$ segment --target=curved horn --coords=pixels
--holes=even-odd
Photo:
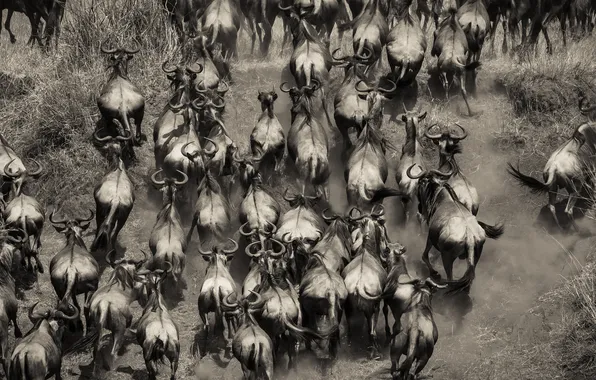
[[[214,107],[217,109],[224,109],[226,104],[224,98],[220,96],[219,96],[215,99],[220,101],[216,104],[212,99],[209,103]]]
[[[376,204],[372,207],[371,214],[378,217],[381,216],[382,216],[386,213],[382,204]],[[378,208],[378,212],[377,210]]]
[[[255,241],[246,246],[245,251],[245,252],[249,257],[253,257],[256,258],[261,256],[262,254],[262,245],[260,248],[255,254],[251,253],[251,251],[252,247],[256,245],[262,243],[259,241]]]
[[[430,172],[435,175],[445,177],[447,178],[451,176],[455,171],[452,165],[450,163],[450,171],[446,173],[444,172],[442,172],[436,169],[431,169]]]
[[[444,289],[448,287],[448,285],[446,284],[439,284],[435,282],[432,278],[429,277],[425,279],[424,282],[426,284],[430,287],[441,289]]]
[[[121,50],[129,54],[133,55],[139,52],[141,48],[141,46],[135,39],[134,44],[134,49],[124,48]]]
[[[288,7],[283,7],[280,2],[280,4],[278,4],[279,9],[283,11],[288,11],[292,9],[293,8],[292,5],[286,6]]]
[[[249,304],[251,308],[253,308],[261,304],[262,302],[262,296],[258,293],[252,290],[249,292],[255,296],[255,301],[251,302],[249,300]]]
[[[291,232],[287,232],[283,234],[282,237],[283,242],[286,243],[286,244],[291,242],[292,241],[291,236]]]
[[[209,90],[207,88],[203,89],[201,89],[201,85],[202,86],[204,82],[202,79],[195,87],[195,91],[201,94],[204,94],[208,92]]]
[[[3,171],[5,176],[8,177],[14,177],[12,178],[19,177],[21,173],[21,171],[20,170],[15,173],[10,172],[10,169],[9,171],[10,165],[17,159],[15,158],[14,158],[5,165]]]
[[[280,90],[285,93],[288,93],[292,89],[287,82],[283,82],[280,86]]]
[[[440,131],[438,133],[434,134],[432,134],[430,133],[431,129],[438,125],[436,122],[435,124],[433,124],[426,129],[424,133],[425,137],[432,140],[439,139],[442,135]]]
[[[116,48],[112,49],[108,49],[107,50],[106,45],[108,38],[101,43],[100,48],[101,52],[107,54],[112,54],[118,51],[118,49]]]
[[[200,110],[205,106],[208,101],[208,99],[204,97],[202,102],[200,98],[197,98],[193,100],[192,99],[191,106],[196,110]],[[201,95],[202,97],[202,94],[198,94]]]
[[[228,238],[228,241],[232,242],[233,246],[233,248],[227,249],[222,249],[222,252],[226,254],[232,254],[237,251],[238,247],[238,243],[233,239],[232,238]]]
[[[585,115],[586,114],[595,110],[596,110],[596,105],[589,107],[591,106],[586,106],[586,103],[590,104],[589,103],[586,97],[584,96],[579,99],[579,104],[578,106],[581,113]]]
[[[369,53],[365,55],[354,54],[354,55],[359,61],[364,62],[368,61],[371,57],[372,57],[373,53],[368,47],[364,47],[364,49],[362,49]]]
[[[359,80],[355,85],[355,87],[356,91],[361,92],[370,92],[374,90],[375,89],[370,87],[363,81],[365,80]],[[360,88],[360,86],[362,83],[365,87],[364,88]]]
[[[203,251],[201,248],[201,247],[199,243],[198,249],[199,253],[204,257],[208,257],[212,255],[213,253],[214,252],[210,250],[208,251]]]
[[[54,209],[51,213],[49,217],[50,222],[54,224],[63,224],[67,223],[68,219],[55,220],[54,218],[55,212],[56,210]]]
[[[367,215],[364,215],[360,209],[357,207],[355,206],[351,208],[348,214],[348,218],[352,221],[357,221],[362,219]],[[354,211],[358,211],[359,215],[358,217],[352,215]]]
[[[202,137],[203,139],[208,141],[211,142],[214,147],[213,149],[209,151],[205,151],[206,154],[212,156],[216,154],[219,150],[219,148],[216,142],[213,140],[207,137]]]
[[[323,210],[322,215],[323,219],[328,222],[330,222],[338,218],[338,216],[337,215],[331,216],[327,216],[327,211],[329,211],[329,208],[327,208]]]
[[[75,217],[75,219],[74,220],[78,222],[87,222],[92,220],[94,216],[94,212],[92,210],[88,210],[90,211],[90,216],[87,218],[83,218]]]
[[[461,135],[454,135],[450,133],[449,134],[450,137],[455,140],[464,140],[467,136],[468,134],[465,128],[459,124],[457,123],[454,124],[461,129]]]
[[[407,169],[406,173],[409,178],[414,179],[418,179],[422,177],[425,173],[422,169],[418,164],[413,164]],[[421,171],[418,175],[413,175],[411,171],[416,166],[420,167]]]
[[[377,88],[379,92],[387,94],[392,93],[397,89],[397,85],[394,81],[387,79],[387,80],[392,86],[391,88],[387,89],[388,88],[379,87]]]
[[[189,142],[182,146],[181,151],[182,155],[184,156],[191,161],[193,161],[195,156],[191,155],[188,151],[188,146],[192,144],[193,144],[193,142]]]
[[[19,238],[12,236],[8,235],[7,237],[6,235],[6,240],[10,242],[15,244],[19,244],[25,241],[26,231],[23,235],[23,237]]]
[[[165,179],[160,181],[158,180],[157,179],[157,175],[163,172],[163,169],[159,169],[161,170],[158,170],[152,174],[151,179],[152,183],[156,185],[157,186],[163,186],[165,183]]]
[[[115,253],[115,250],[111,249],[113,250],[108,251],[105,256],[105,259],[108,264],[113,267],[119,265],[122,261],[123,260],[118,260],[114,261],[112,258],[112,254]]]
[[[230,301],[230,297],[234,294],[233,293],[229,293],[228,296],[223,299],[222,300],[222,304],[226,307],[232,309],[234,309],[238,307],[238,303],[237,301],[233,302]]]
[[[127,141],[131,140],[133,136],[131,131],[126,130],[124,131],[126,135],[124,136],[116,136],[115,139],[119,141]]]
[[[219,84],[218,87],[217,92],[223,95],[229,90],[229,86],[226,82],[222,80],[218,83],[221,84],[225,85],[224,89],[219,89]]]
[[[46,317],[50,314],[48,312],[44,313],[38,313],[40,312],[34,313],[34,308],[38,305],[39,301],[36,301],[29,309],[28,314],[28,318],[29,318],[31,322],[35,324],[38,320]]]
[[[182,180],[178,181],[179,180],[174,180],[174,184],[178,186],[181,186],[187,183],[189,178],[187,174],[179,170],[176,170],[176,172],[182,176]]]
[[[287,202],[291,202],[295,200],[295,197],[290,197],[288,194],[289,189],[287,187],[285,191],[284,190],[283,199],[287,201]]]
[[[27,174],[30,176],[34,177],[38,175],[43,171],[43,167],[37,160],[33,159],[30,160],[37,166],[37,169],[33,171],[27,170]]]
[[[255,228],[251,229],[250,232],[248,232],[244,231],[244,229],[248,224],[249,222],[247,221],[240,226],[239,231],[241,235],[246,237],[253,236],[257,231],[257,229]]]
[[[267,224],[271,226],[271,231],[266,232],[266,234],[270,236],[275,234],[277,231],[277,226],[273,223],[269,221],[266,221]]]
[[[99,133],[101,130],[100,128],[93,133],[93,139],[94,137],[95,141],[100,142],[100,143],[109,141],[113,139],[114,138],[110,136],[102,137],[104,138],[99,137]]]
[[[74,310],[74,314],[70,316],[66,315],[64,312],[57,310],[52,313],[53,318],[55,318],[73,321],[79,319],[80,313],[79,309],[69,304],[69,308]]]
[[[332,58],[337,61],[344,61],[350,57],[348,56],[340,57],[336,57],[335,54],[341,50],[341,47],[336,49],[332,52]]]
[[[279,251],[272,250],[271,255],[273,257],[279,257],[283,255],[286,251],[286,248],[284,244],[278,240],[272,237],[271,242],[276,244],[280,247]],[[289,234],[290,233],[286,233],[285,235],[284,233],[284,237]]]
[[[233,153],[232,157],[234,161],[240,163],[245,162],[243,161],[245,160],[240,158],[238,150],[237,150]]]
[[[192,65],[186,67],[186,69],[189,73],[196,74],[203,72],[203,65],[196,63],[190,64]]]
[[[183,109],[188,105],[182,102],[181,102],[178,104],[176,104],[172,103],[172,98],[168,103],[168,105],[171,111],[175,113],[177,113]],[[193,104],[192,102],[191,105]]]
[[[170,74],[176,72],[177,68],[177,66],[169,63],[168,61],[164,61],[162,65],[162,71],[167,74]]]

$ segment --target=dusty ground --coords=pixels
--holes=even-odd
[[[489,53],[484,56],[485,65],[478,75],[478,93],[471,106],[484,112],[474,119],[461,116],[464,106],[459,96],[453,97],[449,103],[429,100],[423,80],[427,77],[424,67],[421,74],[419,107],[430,112],[424,125],[436,122],[459,122],[469,130],[469,136],[464,142],[464,153],[457,158],[463,171],[477,187],[481,200],[478,219],[490,224],[504,221],[506,234],[498,241],[487,240],[471,293],[475,308],[466,316],[464,329],[457,335],[452,334],[453,324],[450,318],[437,314],[436,319],[440,332],[435,352],[425,372],[437,380],[466,379],[495,379],[516,378],[516,368],[508,368],[507,373],[491,371],[491,360],[498,360],[500,351],[519,340],[530,344],[540,337],[544,316],[529,313],[539,295],[556,285],[563,275],[569,274],[573,269],[565,249],[571,249],[581,262],[592,239],[585,239],[577,244],[577,238],[554,238],[532,226],[538,211],[547,199],[532,197],[512,183],[505,171],[505,162],[520,160],[525,171],[540,170],[551,150],[513,144],[517,129],[525,122],[514,117],[506,96],[494,83],[500,59]],[[183,300],[170,311],[179,326],[182,352],[178,379],[239,379],[242,372],[234,359],[224,369],[216,348],[200,361],[191,357],[190,348],[200,327],[196,302],[205,266],[192,245],[189,249],[185,276],[187,283]],[[277,88],[282,80],[282,68],[288,60],[287,56],[268,60],[249,59],[233,67],[234,83],[227,95],[226,123],[240,149],[246,152],[250,131],[260,112],[256,91]],[[147,175],[154,165],[152,141],[139,148],[140,164],[130,170],[136,182],[137,201],[119,240],[123,254],[140,257],[140,249],[147,249],[147,241],[159,207],[153,200],[153,189],[147,186]],[[389,367],[389,361],[371,362],[364,360],[364,346],[348,349],[344,343],[344,351],[332,374],[333,379],[361,379]],[[410,270],[417,272],[425,238],[414,231],[405,231],[395,226],[401,209],[399,202],[389,200],[384,203],[389,217],[391,238],[407,245]],[[119,362],[119,369],[107,375],[113,379],[143,379],[147,377],[139,345],[129,344]],[[55,303],[54,296],[47,272],[39,277],[39,285],[25,291],[19,321],[25,331],[31,327],[24,308],[39,300],[48,305]],[[66,380],[86,378],[91,356],[88,351],[64,360],[63,375]],[[332,206],[336,212],[344,211],[346,204],[342,167],[336,167],[332,176]],[[54,232],[48,222],[43,238],[42,261],[48,269],[50,258],[63,246],[63,239]],[[143,129],[150,137],[153,123],[168,94],[164,88],[163,95],[148,105]],[[306,354],[297,371],[281,377],[289,379],[315,379],[320,377]],[[404,140],[403,124],[399,122],[384,125],[384,134],[399,148]],[[288,98],[279,91],[276,111],[283,125],[289,128]],[[23,47],[23,39],[16,45],[9,45],[8,37],[1,37],[2,49],[8,49],[9,55],[18,55]],[[428,162],[436,163],[438,154],[430,144],[425,143]],[[387,153],[391,166],[396,167],[399,153]],[[232,264],[234,272],[242,272],[242,264],[237,260]],[[82,194],[90,208],[93,204],[93,198],[90,194]],[[28,27],[16,28],[22,37],[28,33]],[[161,378],[169,377],[169,368],[163,367]],[[387,110],[396,109],[398,105],[391,103],[386,106]],[[275,45],[273,57],[279,57],[279,48]],[[17,14],[14,24],[24,21]],[[107,269],[102,276],[104,281],[111,269]],[[131,74],[133,81],[136,74],[132,65]],[[379,336],[384,336],[383,329],[379,327]],[[391,172],[389,184],[395,183]],[[135,303],[136,315],[141,311]],[[563,126],[562,135],[570,126]],[[374,377],[389,377],[386,373]]]

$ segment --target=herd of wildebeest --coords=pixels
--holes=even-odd
[[[144,309],[135,331],[150,378],[155,379],[158,364],[168,358],[174,380],[180,353],[179,332],[165,301],[182,285],[188,245],[196,228],[200,253],[207,265],[197,304],[205,335],[213,334],[207,315],[213,313],[226,342],[226,353],[240,361],[245,378],[272,379],[279,355],[286,351],[291,369],[302,344],[316,355],[325,374],[339,354],[341,317],[346,316],[348,339],[352,338],[350,321],[356,312],[365,315],[370,358],[381,358],[376,328],[382,304],[393,379],[409,379],[414,360],[416,377],[431,358],[438,335],[431,307],[431,294],[440,287],[447,295],[469,291],[486,238],[496,239],[505,232],[502,224],[491,226],[476,219],[480,201],[475,187],[461,172],[454,157],[468,133],[464,127],[433,124],[421,133],[439,147],[439,168],[433,169],[424,163],[418,128],[428,113],[404,108],[400,118],[406,132],[396,173],[396,187],[387,187],[388,165],[386,149],[397,149],[383,137],[383,104],[394,95],[415,83],[427,50],[427,22],[432,15],[435,26],[431,55],[437,58],[436,69],[447,94],[452,83],[458,85],[467,105],[466,74],[474,78],[485,37],[493,38],[501,17],[506,36],[521,21],[525,41],[526,24],[531,20],[530,45],[541,30],[548,41],[545,25],[554,15],[577,31],[592,32],[593,2],[549,0],[443,2],[366,0],[315,0],[282,4],[274,0],[166,1],[165,6],[185,49],[181,63],[164,62],[162,69],[170,83],[170,97],[153,127],[155,169],[150,182],[163,193],[163,204],[149,237],[149,251],[143,260],[117,259],[116,241],[133,207],[136,195],[126,167],[136,163],[135,148],[146,139],[141,130],[146,100],[128,76],[128,65],[141,46],[113,48],[102,42],[100,51],[109,57],[110,75],[97,100],[101,116],[92,138],[109,163],[109,170],[93,191],[97,210],[86,217],[60,218],[52,211],[48,221],[65,237],[65,246],[50,260],[50,279],[59,300],[55,307],[40,313],[32,304],[28,315],[34,326],[24,337],[17,325],[18,306],[12,269],[13,255],[18,253],[22,267],[32,272],[45,273],[39,256],[46,211],[26,190],[25,182],[43,172],[41,163],[29,168],[0,134],[4,228],[0,256],[0,348],[4,371],[9,379],[60,379],[62,357],[93,345],[94,373],[111,368],[133,322],[130,306],[136,300]],[[237,38],[241,25],[247,25],[254,45],[258,34],[262,54],[267,55],[276,17],[283,21],[283,43],[293,43],[289,67],[296,86],[283,82],[279,88],[291,98],[291,126],[286,134],[274,111],[276,89],[258,92],[262,112],[250,136],[250,152],[241,152],[229,134],[225,121],[226,93],[233,82],[229,62],[237,57]],[[596,129],[591,121],[594,109],[583,99],[578,108],[591,119],[577,128],[572,137],[552,155],[544,170],[546,184],[532,178],[510,165],[510,174],[536,192],[550,192],[548,208],[557,224],[556,197],[559,187],[569,191],[564,214],[570,217],[586,176],[581,147],[596,149]],[[420,232],[428,236],[422,259],[431,273],[427,279],[412,278],[407,271],[403,245],[389,240],[382,201],[391,195],[402,198],[405,225],[413,212]],[[59,29],[65,3],[57,0],[0,1],[9,11],[6,30],[13,11],[23,11],[31,21],[31,41],[38,40],[37,28],[44,19],[46,38]],[[329,211],[330,143],[325,124],[340,131],[349,211],[339,216]],[[331,32],[337,22],[340,33],[352,29],[354,54],[342,56],[328,48]],[[250,259],[250,269],[239,289],[228,268],[240,245]],[[269,185],[284,185],[279,174],[291,171],[300,191],[292,195],[287,187],[283,197],[290,207],[284,214]],[[345,74],[334,96],[332,117],[327,104],[331,67],[343,68]],[[447,278],[443,280],[430,263],[429,252],[433,247],[440,253]],[[374,80],[384,48],[392,71],[385,79]],[[103,330],[112,331],[110,354],[105,359],[98,353]],[[62,347],[63,332],[78,329],[85,335],[69,347]],[[179,208],[195,205],[191,228],[185,232]],[[240,188],[239,221],[233,221],[230,193]],[[453,264],[457,258],[466,260],[467,270],[460,279],[453,280]],[[95,216],[97,229],[89,250],[82,237]],[[114,269],[101,287],[99,259]],[[9,351],[8,322],[14,324],[15,347]],[[240,223],[238,242],[231,238],[235,222]],[[209,339],[204,347],[195,347],[195,353],[207,354]],[[83,310],[76,297],[84,294]],[[395,322],[389,325],[389,309]]]

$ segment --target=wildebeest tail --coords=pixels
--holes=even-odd
[[[282,314],[282,321],[284,325],[288,330],[289,333],[297,339],[302,340],[306,338],[313,340],[322,340],[328,337],[335,332],[339,327],[336,325],[324,331],[316,332],[308,328],[304,327],[300,327],[296,325],[288,319],[284,312]]]
[[[64,351],[62,355],[68,355],[74,352],[82,350],[90,346],[95,344],[99,339],[102,328],[106,325],[109,317],[110,311],[109,307],[105,308],[100,308],[100,314],[99,321],[97,321],[92,329],[87,328],[87,334],[78,341]]]
[[[399,75],[397,81],[398,82],[403,79],[406,74],[410,64],[409,59],[406,59],[402,64]]]
[[[484,223],[480,221],[478,221],[479,225],[482,227],[485,232],[487,237],[491,239],[498,239],[504,232],[504,226],[501,222],[493,226]]]
[[[260,360],[261,351],[262,351],[261,343],[257,341],[257,342],[252,344],[251,350],[249,354],[249,363],[253,363],[254,373],[258,374],[258,368]]]
[[[263,25],[264,25],[269,28],[271,27],[271,25],[268,19],[267,14],[267,9],[268,1],[266,0],[261,0],[260,3],[261,11],[261,15],[263,19]]]
[[[66,310],[67,312],[70,298],[71,300],[73,290],[78,278],[78,272],[74,269],[69,269],[67,272],[67,284],[66,289],[64,295],[60,301],[57,308],[61,310]]]
[[[476,69],[480,67],[481,65],[482,64],[478,61],[474,61],[476,62],[472,62],[464,66],[466,71],[471,71]]]
[[[545,184],[536,179],[530,176],[524,174],[519,171],[519,169],[514,168],[512,164],[508,162],[508,173],[514,177],[521,185],[529,187],[532,193],[536,194],[539,193],[546,193],[550,191],[554,180],[554,175],[550,174]]]
[[[150,344],[144,355],[145,362],[146,361],[159,362],[163,364],[165,355],[165,344],[158,336],[155,341]]]
[[[91,251],[95,251],[99,248],[103,248],[107,245],[110,238],[111,232],[116,226],[112,226],[117,209],[118,203],[113,201],[110,205],[110,209],[108,214],[100,226],[97,227],[96,235],[94,240],[90,248]]]
[[[452,281],[447,281],[446,283],[448,286],[446,293],[451,294],[463,291],[469,289],[475,277],[475,263],[476,251],[477,247],[472,238],[469,238],[467,245],[467,261],[468,267],[465,273],[460,279]]]

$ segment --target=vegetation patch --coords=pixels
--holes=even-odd
[[[4,72],[0,72],[0,87],[2,90],[0,93],[0,106],[4,106],[5,103],[18,99],[18,98],[31,92],[34,88],[34,82],[32,78],[24,75],[15,75]]]

